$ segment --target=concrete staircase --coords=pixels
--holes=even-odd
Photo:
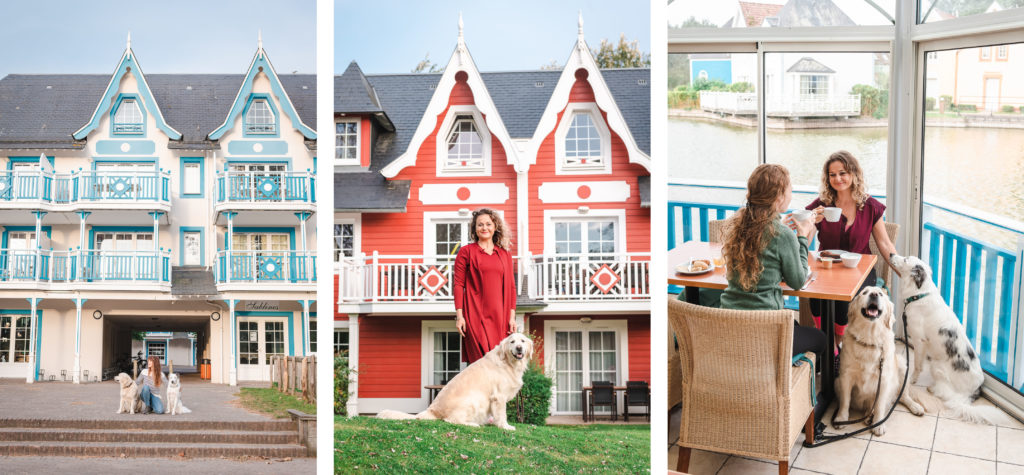
[[[206,458],[257,456],[277,458],[308,456],[306,447],[300,443],[297,424],[292,421],[206,421],[140,420],[134,421],[100,420],[0,419],[0,456],[34,455],[39,456],[173,457]]]

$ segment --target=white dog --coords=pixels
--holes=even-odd
[[[514,333],[506,338],[496,347],[457,375],[445,386],[426,410],[414,416],[406,413],[390,410],[381,411],[376,417],[383,419],[417,419],[426,420],[441,419],[451,423],[473,426],[479,426],[489,423],[506,430],[516,430],[507,422],[506,403],[518,393],[523,383],[522,378],[533,352],[533,342],[522,333]]]
[[[120,392],[119,407],[116,413],[121,414],[127,412],[131,414],[142,411],[143,407],[143,403],[140,397],[140,389],[133,379],[127,374],[122,372],[114,378],[120,385]]]
[[[892,328],[894,322],[893,305],[883,290],[877,287],[865,287],[854,299],[849,308],[849,324],[843,338],[843,349],[839,376],[836,382],[836,392],[838,399],[838,408],[834,419],[838,421],[849,421],[849,408],[863,411],[873,410],[872,424],[881,421],[888,413],[900,390],[907,366],[904,355],[895,353],[894,334]],[[898,400],[915,415],[921,416],[925,411],[910,393],[912,388],[908,385]],[[885,434],[885,423],[871,430],[876,436]]]
[[[183,405],[181,398],[181,388],[178,374],[174,373],[170,373],[168,377],[168,387],[167,391],[168,401],[168,413],[172,415],[179,414],[185,414],[191,412],[188,408]]]
[[[911,382],[916,382],[927,360],[933,381],[929,389],[932,394],[942,400],[947,408],[953,410],[956,416],[966,421],[993,423],[1004,418],[998,409],[988,406],[974,406],[970,404],[981,395],[980,388],[984,379],[979,359],[955,313],[947,306],[931,278],[932,271],[924,262],[913,256],[900,256],[894,254],[889,257],[893,268],[901,274],[900,294],[906,303],[905,307],[910,345],[914,350],[914,368],[911,375]]]

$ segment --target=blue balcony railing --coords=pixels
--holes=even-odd
[[[0,282],[90,283],[111,281],[130,285],[131,282],[170,283],[170,250],[150,251],[133,251],[77,250],[67,251],[11,249],[0,249]]]
[[[36,170],[0,171],[0,202],[23,201],[39,201],[57,204],[84,203],[98,203],[151,202],[170,203],[170,173],[164,170],[125,172],[99,171],[94,170],[78,171],[67,174],[58,174]]]
[[[246,203],[255,204],[288,202],[295,203],[315,203],[315,174],[309,171],[301,172],[252,172],[228,171],[219,173],[217,179],[218,188],[217,197],[218,203]]]
[[[932,277],[943,298],[950,306],[964,325],[969,338],[978,352],[984,369],[1003,381],[1010,382],[1015,366],[1024,363],[1019,355],[1015,356],[1014,291],[1020,284],[1017,265],[1017,253],[940,226],[932,222],[924,222],[921,255],[933,269]],[[693,240],[708,241],[708,221],[728,218],[737,210],[737,206],[688,202],[670,201],[668,205],[668,247],[672,250],[678,243]],[[926,217],[930,209],[937,209],[1023,236],[1021,228],[976,217],[967,211],[950,209],[948,205],[925,202]],[[787,308],[797,308],[796,299],[787,298]],[[674,287],[669,292],[678,292],[680,288]]]
[[[217,253],[215,267],[216,283],[316,283],[315,251],[261,251],[235,250],[225,251],[221,250]]]

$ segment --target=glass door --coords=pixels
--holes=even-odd
[[[287,336],[284,319],[272,318],[258,318],[244,317],[239,319],[238,326],[238,379],[248,381],[269,381],[273,356],[285,356]]]
[[[289,235],[282,233],[234,233],[232,237],[232,266],[233,278],[241,280],[249,279],[258,281],[283,280],[289,278],[287,257],[290,251]]]
[[[232,172],[230,181],[231,199],[244,200],[278,201],[283,199],[282,185],[284,181],[283,177],[287,166],[283,164],[273,164],[259,163],[257,164],[233,164],[229,167]]]
[[[620,385],[618,366],[617,332],[613,330],[555,330],[555,386],[553,390],[555,397],[555,413],[578,413],[583,411],[581,395],[583,387],[592,385],[593,381],[609,381],[613,386]],[[609,409],[597,408],[598,412]]]
[[[7,279],[34,279],[36,276],[35,271],[37,258],[33,250],[37,248],[35,232],[27,231],[9,232],[8,251],[6,256],[0,256],[0,261],[4,264],[0,270]]]
[[[30,315],[22,315],[0,314],[0,377],[23,377],[27,369],[31,338],[30,323]]]

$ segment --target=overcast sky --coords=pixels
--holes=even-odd
[[[136,1],[111,0],[97,1],[48,0],[43,2],[3,2],[4,25],[0,30],[0,77],[13,73],[112,73],[124,51],[127,35],[131,30],[132,48],[145,73],[244,73],[256,49],[258,30],[262,29],[263,45],[278,73],[315,73],[315,0],[275,1],[271,0],[225,1],[206,0]]]
[[[335,73],[342,73],[352,59],[357,61],[365,73],[407,73],[429,53],[431,61],[443,66],[451,56],[457,41],[459,11],[463,16],[465,41],[480,71],[534,70],[555,60],[562,66],[568,57],[577,37],[577,12],[582,9],[585,39],[591,48],[597,47],[602,39],[617,40],[622,32],[630,40],[638,40],[641,50],[650,53],[650,8],[647,2],[626,2],[621,0],[563,1],[464,1],[450,0],[403,2],[395,0],[342,0],[335,4]]]

